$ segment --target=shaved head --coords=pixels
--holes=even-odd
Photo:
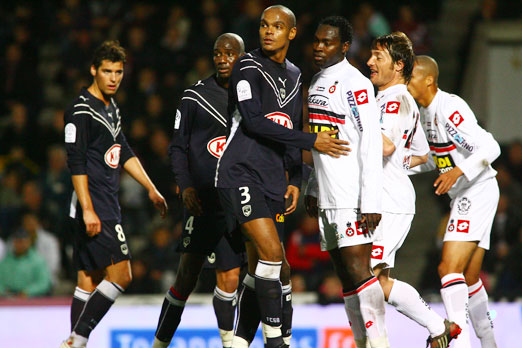
[[[241,55],[245,52],[245,47],[243,39],[238,35],[234,33],[224,33],[217,38],[215,42],[214,47],[215,49],[219,44],[219,43],[227,41],[229,42],[233,49],[237,50],[238,54]]]
[[[419,73],[423,75],[424,77],[428,76],[432,76],[434,80],[435,84],[438,84],[439,71],[437,62],[431,57],[426,55],[416,56],[415,62],[415,66]]]
[[[278,10],[286,14],[286,23],[290,29],[291,28],[296,27],[296,18],[293,12],[288,8],[282,5],[275,5],[268,7],[262,12],[264,13],[269,10],[277,9]]]

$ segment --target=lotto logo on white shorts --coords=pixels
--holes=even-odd
[[[455,111],[449,118],[449,119],[457,128],[464,120],[464,119],[461,114],[457,111]]]
[[[371,258],[374,259],[382,260],[384,251],[384,247],[383,246],[373,245],[372,247]]]
[[[109,167],[113,168],[117,168],[119,164],[120,157],[121,145],[117,144],[114,144],[113,146],[108,149],[104,156],[105,162]]]
[[[220,158],[224,150],[224,147],[226,143],[226,136],[221,136],[213,139],[209,141],[207,145],[207,149],[211,155],[217,158]]]
[[[368,94],[366,89],[364,90],[357,91],[354,93],[357,104],[358,105],[360,105],[368,103]]]
[[[395,101],[391,101],[386,104],[386,113],[394,114],[398,114],[399,109],[400,105],[400,102]]]
[[[469,231],[469,227],[470,225],[469,220],[458,220],[457,225],[457,232],[466,233],[470,232]]]

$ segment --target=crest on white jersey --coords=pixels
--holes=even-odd
[[[106,152],[104,156],[105,162],[109,167],[113,168],[117,168],[119,164],[120,157],[121,145],[119,144],[115,144],[109,148]]]

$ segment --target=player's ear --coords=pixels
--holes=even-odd
[[[297,32],[297,28],[296,27],[292,27],[289,32],[288,38],[290,39],[288,40],[293,40],[296,36]]]
[[[341,46],[343,54],[344,54],[345,56],[348,51],[350,46],[349,42],[345,42],[342,44],[342,48]]]
[[[97,69],[96,68],[94,65],[91,65],[90,70],[91,75],[94,77],[96,76]]]
[[[433,76],[429,75],[427,75],[425,79],[426,85],[426,86],[430,87],[429,86],[433,85],[434,81],[434,80]]]
[[[403,71],[404,67],[404,62],[402,60],[398,60],[400,61],[395,62],[395,67],[396,71],[401,72]]]

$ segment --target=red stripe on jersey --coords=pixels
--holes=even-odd
[[[434,151],[438,153],[444,152],[448,152],[457,148],[456,147],[454,144],[446,147],[438,147],[430,146],[430,150]]]
[[[309,113],[309,118],[312,120],[324,120],[329,121],[334,123],[345,124],[345,120],[337,119],[337,118],[325,115],[313,113]]]

